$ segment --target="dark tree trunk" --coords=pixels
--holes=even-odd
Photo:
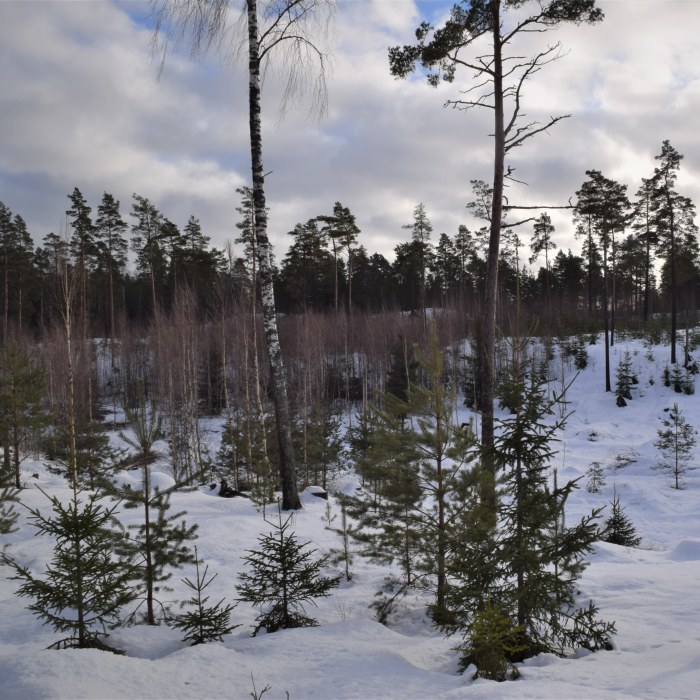
[[[483,318],[482,369],[482,429],[481,436],[484,466],[493,476],[495,471],[493,460],[494,434],[495,354],[498,265],[503,205],[503,194],[505,163],[505,148],[502,49],[500,33],[500,2],[493,2],[492,7],[494,105],[494,167],[489,246],[488,253]],[[482,500],[485,506],[495,505],[495,494],[492,481],[482,493]]]
[[[644,289],[644,297],[643,320],[646,325],[648,320],[650,311],[650,281],[651,259],[651,242],[650,238],[651,234],[649,223],[649,219],[650,215],[648,199],[647,198],[645,215],[646,221],[645,250],[645,266]]]
[[[152,532],[150,514],[150,500],[151,496],[150,491],[151,486],[149,466],[144,465],[143,470],[144,507],[145,553],[146,605],[146,623],[149,625],[155,625],[154,592],[155,579],[154,570],[153,555]]]
[[[617,271],[616,264],[616,247],[614,233],[612,231],[611,236],[612,275],[611,313],[610,316],[610,347],[613,347],[615,343],[615,327],[616,321],[617,301],[616,278]]]
[[[9,276],[8,265],[9,267],[8,253],[7,236],[9,236],[9,232],[5,233],[4,256],[4,282],[3,305],[3,346],[7,347],[9,316]]]
[[[676,351],[677,331],[677,299],[676,276],[675,226],[675,220],[673,208],[673,203],[669,193],[667,193],[667,198],[670,216],[670,224],[669,228],[670,242],[670,274],[671,308],[671,364],[677,363]]]
[[[610,353],[609,351],[610,345],[609,311],[608,307],[609,303],[608,283],[607,260],[607,241],[603,240],[603,305],[604,327],[605,359],[605,392],[611,392],[610,363]]]

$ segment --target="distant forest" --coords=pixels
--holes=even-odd
[[[12,212],[0,202],[0,271],[2,275],[2,324],[4,341],[10,328],[39,337],[55,324],[61,279],[67,271],[77,280],[76,295],[81,322],[89,336],[115,338],[134,328],[147,329],[156,314],[172,314],[184,294],[194,306],[197,320],[216,321],[224,310],[242,304],[249,306],[256,283],[254,212],[249,188],[239,189],[238,236],[222,250],[214,248],[194,215],[180,229],[147,198],[134,194],[128,217],[114,197],[106,192],[95,210],[76,187],[68,198],[66,237],[48,233],[37,248],[21,214]],[[671,313],[675,295],[678,312],[694,312],[700,275],[700,256],[692,202],[685,199],[677,209],[672,237],[663,193],[653,179],[644,179],[632,201],[626,195],[626,186],[604,178],[599,171],[589,171],[571,210],[580,252],[558,249],[550,217],[545,211],[515,226],[504,220],[499,272],[500,326],[506,328],[517,296],[523,318],[537,316],[543,328],[554,330],[599,326],[606,295],[612,321],[647,321],[652,314]],[[279,313],[375,314],[400,311],[424,316],[426,309],[449,309],[466,319],[476,317],[484,286],[487,227],[472,231],[462,225],[453,235],[434,232],[426,205],[418,204],[406,228],[406,241],[395,246],[393,261],[364,247],[354,213],[337,201],[327,213],[297,224],[289,234],[292,244],[275,268],[275,298]],[[474,181],[474,201],[467,206],[483,217],[491,193],[485,183]],[[133,254],[135,270],[127,264],[129,248]]]
[[[11,443],[13,400],[25,415],[51,416],[51,429],[25,426],[23,435],[45,454],[58,459],[70,448],[84,463],[76,468],[86,477],[103,462],[107,439],[103,420],[111,408],[113,427],[122,408],[150,403],[164,418],[174,473],[183,479],[208,478],[215,461],[202,437],[203,416],[225,415],[236,462],[251,470],[261,459],[275,473],[277,441],[271,415],[272,382],[260,306],[254,208],[249,188],[238,189],[237,238],[222,250],[215,249],[193,215],[181,230],[147,198],[134,194],[128,216],[108,192],[94,209],[76,187],[68,197],[66,238],[50,232],[36,248],[22,216],[0,203],[0,252],[2,340],[2,438],[5,473],[15,473],[19,486],[19,465],[10,461],[30,446]],[[446,349],[445,381],[455,386],[467,404],[481,410],[480,325],[488,229],[435,234],[425,205],[417,205],[392,262],[364,248],[354,214],[338,201],[328,211],[294,227],[288,252],[274,268],[275,294],[301,483],[314,481],[312,445],[328,445],[332,434],[313,435],[316,430],[338,431],[338,412],[353,405],[361,417],[388,392],[398,396],[419,378],[415,347],[428,348],[434,327],[440,347]],[[626,186],[589,170],[571,208],[581,253],[557,249],[550,216],[545,212],[502,226],[497,321],[500,336],[540,335],[549,343],[571,343],[571,358],[602,329],[608,346],[622,330],[637,329],[670,343],[674,364],[677,340],[685,345],[684,364],[688,364],[700,277],[700,256],[692,202],[675,191],[675,176],[681,157],[665,141],[658,167],[629,200]],[[473,182],[475,216],[483,218],[492,192],[484,182]],[[610,368],[606,362],[606,390],[611,391]],[[507,353],[502,349],[496,359],[496,371]],[[133,253],[134,271],[127,264],[129,248]],[[577,344],[563,339],[578,336]]]

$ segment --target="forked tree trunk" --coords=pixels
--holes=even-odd
[[[257,0],[247,0],[249,67],[249,116],[253,197],[255,212],[255,227],[264,329],[271,369],[273,398],[279,447],[282,494],[282,508],[286,510],[302,508],[297,488],[286,375],[280,346],[275,307],[269,244],[267,233],[267,216],[265,199],[261,120],[260,55],[257,15]]]

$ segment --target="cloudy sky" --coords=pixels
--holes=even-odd
[[[130,209],[132,192],[147,197],[169,218],[182,227],[191,213],[199,218],[213,243],[220,246],[236,236],[236,188],[249,182],[246,75],[241,67],[214,55],[192,62],[186,52],[170,51],[162,76],[149,53],[149,31],[144,2],[117,0],[0,0],[0,201],[25,218],[38,244],[47,232],[64,230],[68,194],[77,186],[95,209],[105,190],[120,198],[125,219]],[[491,179],[489,114],[444,109],[442,104],[471,83],[466,73],[454,84],[434,89],[418,78],[400,82],[389,76],[386,47],[409,42],[421,17],[438,20],[451,4],[442,0],[340,0],[335,22],[328,114],[323,120],[308,119],[308,104],[279,117],[279,86],[273,74],[264,85],[264,140],[272,239],[280,260],[292,239],[287,234],[296,223],[329,211],[338,199],[356,215],[365,248],[391,256],[394,246],[407,237],[402,225],[410,222],[415,204],[424,203],[436,233],[455,233],[460,222],[478,228],[465,208],[470,195],[470,179]],[[518,150],[511,162],[523,184],[509,190],[511,203],[566,204],[593,168],[628,185],[633,196],[642,178],[650,176],[664,138],[685,156],[678,188],[700,205],[700,3],[696,0],[601,0],[606,20],[597,26],[568,27],[537,38],[540,47],[560,40],[566,55],[543,70],[526,86],[524,107],[528,120],[545,120],[560,113],[572,116]],[[552,213],[558,244],[578,251],[568,213]]]

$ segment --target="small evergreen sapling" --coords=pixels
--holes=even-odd
[[[664,387],[671,387],[671,373],[670,369],[667,364],[664,368],[662,376],[662,382]]]
[[[588,364],[589,358],[584,336],[578,336],[576,340],[574,355],[574,362],[576,369],[581,370],[585,369]]]
[[[637,547],[641,541],[641,537],[637,536],[636,530],[629,517],[625,514],[624,509],[621,505],[619,497],[615,490],[611,504],[612,508],[611,515],[604,521],[601,533],[601,539],[606,542],[623,546],[632,547]]]
[[[328,561],[326,556],[314,560],[315,550],[308,550],[308,543],[300,544],[294,533],[290,532],[292,515],[283,520],[280,510],[277,523],[273,524],[273,531],[258,538],[260,550],[248,550],[248,555],[243,558],[250,566],[253,571],[239,573],[240,584],[236,585],[240,600],[248,602],[261,609],[261,613],[256,619],[257,624],[253,632],[253,637],[263,628],[268,632],[274,632],[280,629],[317,626],[317,621],[307,615],[304,606],[308,603],[315,604],[316,598],[329,596],[331,590],[339,584],[338,579],[321,576],[321,571]]]
[[[5,476],[0,479],[0,537],[16,531],[16,522],[18,517],[18,513],[15,506],[18,502],[18,490],[11,485],[11,477]]]
[[[4,556],[4,560],[17,571],[13,579],[23,582],[17,592],[18,596],[34,599],[27,608],[57,631],[68,635],[53,644],[50,648],[94,648],[122,653],[103,642],[108,630],[119,624],[121,608],[135,599],[136,592],[130,584],[133,563],[118,554],[116,544],[123,535],[116,527],[115,512],[117,504],[105,508],[100,502],[101,496],[76,490],[66,506],[55,496],[49,497],[53,511],[53,515],[45,516],[37,509],[31,509],[31,522],[39,535],[47,535],[55,539],[53,559],[47,567],[43,578],[37,577],[27,568]]]
[[[473,663],[477,668],[471,679],[482,678],[495,681],[516,680],[521,674],[511,661],[526,649],[519,641],[522,630],[513,626],[510,617],[488,600],[482,609],[477,610],[468,626],[464,645],[457,649],[463,653],[461,664],[464,669]]]
[[[602,486],[605,486],[604,470],[603,465],[597,461],[593,461],[586,472],[588,479],[586,488],[589,493],[599,493]]]
[[[386,395],[387,411],[374,410],[371,419],[371,431],[367,448],[355,457],[356,470],[363,480],[364,488],[353,494],[339,496],[338,500],[357,524],[349,534],[359,544],[359,553],[378,563],[397,562],[401,568],[404,584],[411,586],[417,574],[416,567],[420,552],[420,539],[414,516],[421,500],[421,488],[415,466],[415,450],[405,418],[408,413],[407,403]]]
[[[122,545],[123,551],[135,559],[133,575],[141,601],[146,606],[142,621],[149,625],[158,625],[157,607],[166,616],[166,606],[157,594],[173,590],[166,583],[173,575],[172,569],[181,567],[186,564],[194,563],[195,559],[188,543],[197,537],[198,524],[188,526],[184,518],[187,512],[183,511],[170,515],[170,494],[156,489],[149,491],[126,490],[122,492],[125,508],[143,508],[144,522],[129,527],[135,534],[125,540]],[[132,615],[130,621],[136,618],[137,608]]]
[[[344,564],[344,573],[347,581],[352,580],[352,573],[350,568],[353,562],[353,553],[350,546],[350,540],[354,532],[352,525],[348,523],[347,507],[341,502],[341,519],[339,528],[330,526],[335,517],[329,519],[328,529],[337,534],[341,540],[341,547],[331,549],[330,553],[332,562],[336,564],[340,563]]]
[[[403,335],[400,335],[398,341],[391,351],[390,364],[387,374],[385,385],[386,393],[391,395],[400,401],[406,401],[408,396],[409,384],[415,383],[418,370],[418,362],[416,361],[413,348],[409,346]]]
[[[261,416],[256,413],[245,416],[242,429],[244,437],[243,441],[251,484],[250,498],[265,518],[267,506],[276,503],[277,497],[276,493],[279,483],[279,476],[276,465],[278,461],[274,453],[277,444],[274,421],[270,415]]]
[[[576,583],[586,565],[585,559],[598,535],[595,522],[600,511],[595,511],[569,527],[563,524],[564,508],[568,495],[577,487],[575,481],[560,485],[549,481],[549,465],[556,452],[553,446],[567,417],[557,410],[563,397],[549,394],[546,384],[534,372],[527,373],[516,357],[507,369],[512,386],[510,393],[516,400],[514,414],[501,420],[502,429],[497,438],[493,457],[499,469],[497,519],[477,518],[467,512],[460,520],[461,532],[455,532],[449,571],[453,582],[447,599],[453,618],[442,627],[449,633],[462,633],[465,640],[463,662],[475,662],[474,649],[491,645],[493,634],[500,635],[502,655],[509,663],[545,652],[561,655],[579,647],[595,650],[608,647],[615,625],[598,619],[598,611],[592,603],[579,607]],[[483,617],[488,605],[497,607],[492,617]],[[496,676],[506,667],[496,664]],[[511,634],[514,650],[508,651],[505,644],[511,645]]]
[[[447,566],[453,551],[449,541],[452,525],[466,505],[456,494],[461,477],[460,472],[467,459],[467,447],[474,445],[475,439],[471,429],[457,420],[455,387],[445,386],[445,359],[434,327],[428,352],[415,349],[423,380],[420,384],[409,383],[401,400],[389,393],[384,396],[384,410],[375,408],[372,413],[372,432],[369,437],[369,446],[357,461],[357,469],[366,486],[366,491],[341,499],[358,526],[349,534],[361,545],[360,553],[378,562],[396,562],[401,566],[403,582],[391,590],[403,590],[419,581],[435,590],[435,598],[429,612],[436,622],[446,614],[445,599],[449,585]],[[380,602],[380,617],[384,616],[385,604]]]
[[[171,626],[186,633],[182,641],[190,642],[191,646],[216,641],[223,641],[223,636],[230,633],[234,629],[239,626],[230,624],[231,613],[235,606],[228,604],[224,605],[223,599],[213,605],[208,605],[209,596],[204,595],[204,591],[214,580],[218,574],[208,575],[208,565],[201,569],[201,561],[198,556],[197,547],[194,548],[196,577],[194,581],[188,578],[181,579],[193,592],[192,597],[181,605],[189,605],[192,609],[180,615],[175,616],[170,622]]]
[[[249,475],[244,472],[245,466],[244,454],[241,445],[243,439],[240,426],[235,414],[231,413],[226,418],[221,435],[221,443],[214,462],[214,471],[222,480],[222,485],[225,484],[236,493],[246,490],[250,487]],[[223,488],[218,492],[222,495]]]
[[[81,482],[91,489],[98,487],[114,470],[119,461],[125,456],[121,451],[115,450],[111,447],[106,427],[102,422],[94,421],[77,426],[76,443],[76,457],[78,473]]]
[[[15,342],[10,342],[0,353],[0,443],[3,447],[2,470],[7,476],[13,471],[15,487],[21,489],[20,470],[23,454],[32,440],[39,436],[50,420],[43,406],[45,376],[43,368],[34,367],[30,355],[22,351]]]
[[[679,365],[674,365],[672,370],[666,367],[664,371],[664,386],[672,387],[676,393],[683,393],[687,395],[693,395],[695,390],[694,383],[694,373],[686,369]]]
[[[152,407],[147,408],[143,400],[135,410],[125,409],[132,435],[120,435],[134,449],[133,464],[141,468],[143,486],[140,490],[128,488],[111,490],[124,501],[125,508],[142,510],[143,522],[129,526],[136,536],[126,539],[122,545],[124,552],[136,560],[133,577],[138,581],[138,588],[145,607],[144,621],[150,625],[157,625],[156,604],[164,611],[165,605],[155,597],[158,592],[171,590],[164,584],[173,574],[168,569],[177,568],[195,561],[192,553],[187,543],[196,538],[198,525],[188,526],[183,518],[184,511],[169,516],[170,502],[170,493],[151,487],[151,464],[158,455],[154,448],[155,443],[161,436],[161,420]]]
[[[313,407],[297,420],[296,441],[300,448],[301,458],[299,468],[300,474],[304,475],[304,482],[308,485],[319,485],[326,491],[329,486],[329,481],[339,470],[343,460],[343,441],[341,437],[341,423],[339,406],[329,402],[324,402],[319,406]]]
[[[631,388],[638,383],[638,379],[632,368],[632,362],[629,352],[626,352],[620,361],[618,366],[615,392],[617,407],[623,407],[627,405],[627,400],[632,400]]]
[[[661,452],[661,460],[656,468],[670,472],[674,479],[674,488],[679,489],[683,486],[682,477],[686,472],[695,468],[690,463],[693,458],[697,432],[695,428],[687,422],[676,402],[673,407],[664,409],[667,416],[661,418],[663,429],[657,430],[658,439],[654,444]]]
[[[216,473],[232,486],[235,492],[244,492],[249,495],[255,504],[264,510],[266,505],[275,502],[275,491],[277,484],[277,476],[273,473],[271,461],[274,457],[269,452],[274,449],[275,442],[273,422],[267,417],[249,411],[235,410],[227,417],[222,434],[221,445],[214,461]]]
[[[123,451],[111,447],[106,425],[98,420],[87,420],[79,416],[71,428],[67,420],[61,420],[49,430],[43,441],[47,459],[58,463],[58,467],[48,467],[51,472],[68,476],[72,473],[73,458],[78,479],[81,485],[91,489],[100,488],[113,473],[116,467],[125,456]]]
[[[693,395],[695,392],[695,384],[694,375],[697,373],[697,366],[693,365],[696,369],[695,371],[692,371],[691,368],[686,369],[684,376],[683,393],[687,395]]]

